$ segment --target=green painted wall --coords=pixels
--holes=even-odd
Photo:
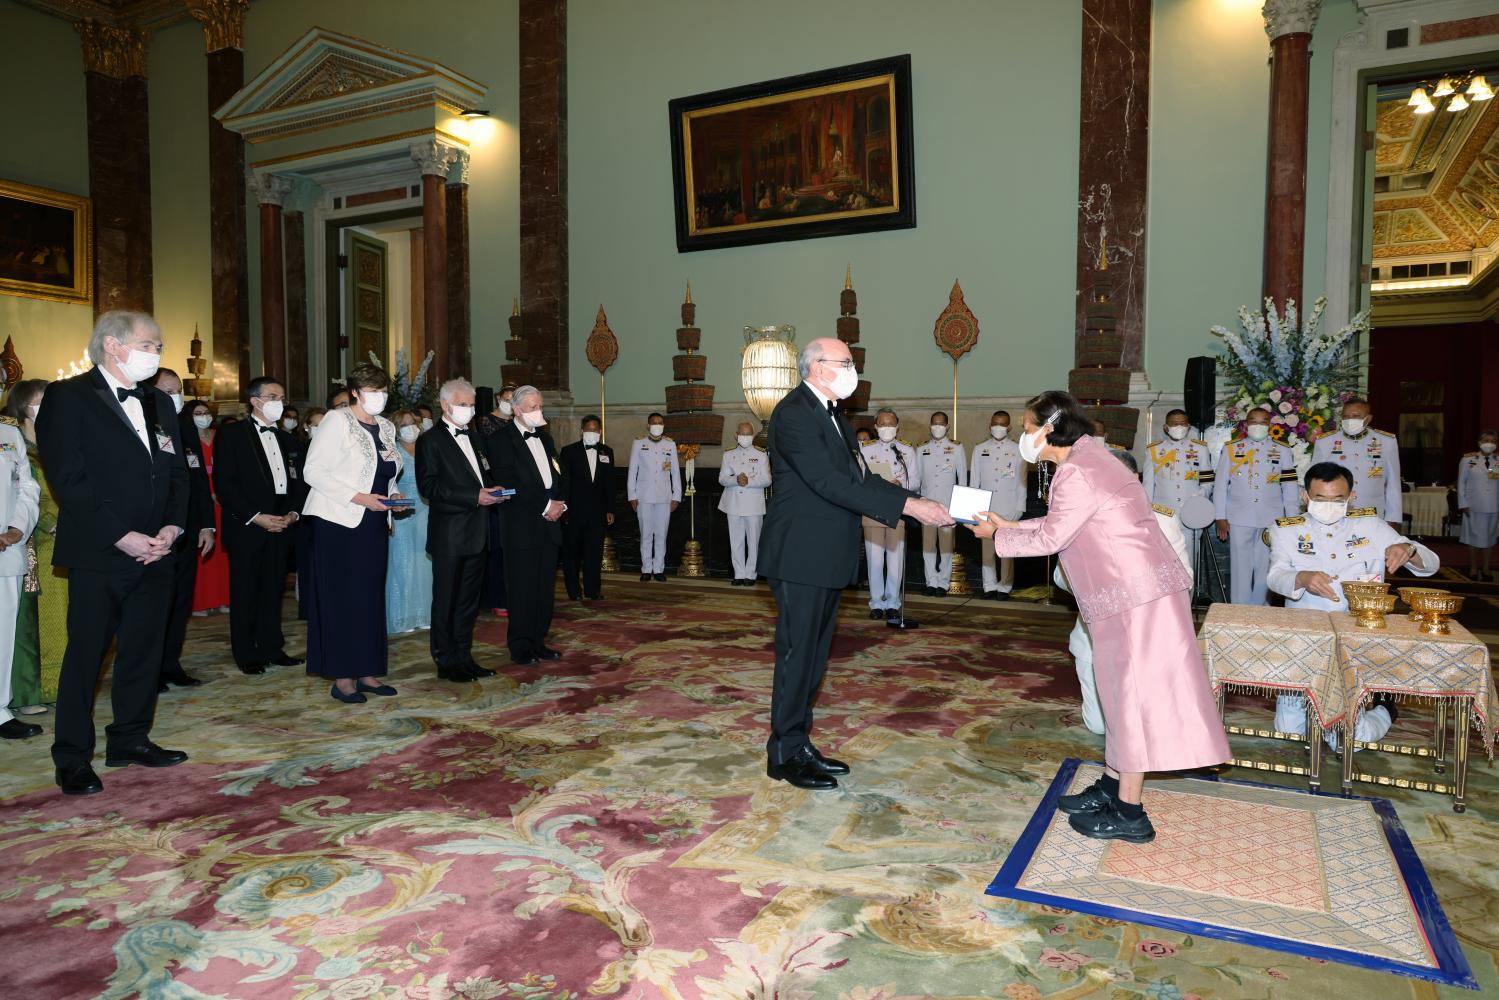
[[[940,395],[951,390],[952,364],[932,343],[932,327],[957,277],[981,326],[980,344],[963,363],[960,384],[965,395],[1024,392],[1063,380],[1072,361],[1081,4],[1019,0],[946,0],[938,5],[876,0],[855,5],[778,0],[751,4],[674,0],[627,4],[611,0],[571,0],[568,14],[571,375],[575,399],[596,402],[599,384],[581,349],[601,302],[621,343],[621,360],[609,373],[609,400],[623,403],[663,400],[684,286],[690,278],[718,403],[740,406],[739,362],[743,326],[790,322],[798,328],[798,342],[833,333],[845,268],[852,263],[874,396]],[[673,98],[906,52],[912,55],[918,229],[685,254],[676,253],[667,104]]]

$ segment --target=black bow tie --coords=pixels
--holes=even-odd
[[[275,428],[267,425],[261,424],[257,422],[255,426],[259,432],[263,434],[268,433],[274,434]]]
[[[145,390],[139,386],[137,386],[129,389],[122,387],[117,387],[116,392],[117,392],[118,400],[122,403],[126,400],[133,397],[142,402],[146,399]]]
[[[584,445],[586,450],[598,450],[601,446],[598,444],[593,444],[589,445]]]
[[[523,440],[539,437],[539,432],[522,432],[522,436]]]
[[[836,409],[836,403],[830,399],[826,401],[827,410],[830,415],[835,415]]]
[[[455,437],[460,436],[470,436],[470,430],[466,428],[452,428],[452,432]]]

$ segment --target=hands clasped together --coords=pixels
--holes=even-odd
[[[155,536],[133,531],[129,532],[116,541],[116,547],[139,563],[146,565],[156,562],[168,555],[173,545],[183,530],[175,525],[164,526]]]

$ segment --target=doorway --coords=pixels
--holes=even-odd
[[[324,353],[331,389],[353,366],[373,360],[394,375],[398,353],[404,355],[413,370],[419,366],[426,352],[423,324],[424,246],[421,214],[408,207],[370,215],[325,220],[324,245],[327,251],[324,274],[326,312]]]

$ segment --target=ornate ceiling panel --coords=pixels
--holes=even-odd
[[[18,0],[23,4],[71,21],[87,19],[108,23],[130,23],[147,28],[158,28],[190,17],[186,0]]]

